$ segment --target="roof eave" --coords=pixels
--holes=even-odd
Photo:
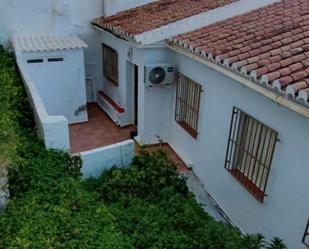
[[[122,39],[124,39],[130,42],[138,43],[135,38],[136,37],[120,29],[107,25],[98,24],[98,23],[94,21],[90,23],[94,28],[99,30],[102,31],[106,31],[113,34],[113,35],[118,37]]]
[[[181,47],[175,44],[173,41],[169,40],[168,43],[168,47],[173,50],[194,60],[206,65],[211,68],[239,82],[243,85],[255,91],[277,103],[309,119],[309,104],[305,103],[296,99],[289,99],[284,93],[278,92],[264,84],[260,84],[252,79],[248,77],[245,77],[242,73],[236,72],[230,68],[223,65],[217,61],[210,57],[205,54],[201,53],[198,51],[193,51],[188,48]]]
[[[105,28],[101,25],[94,22],[91,23],[91,24],[93,28],[97,29],[99,31],[104,32],[109,35],[122,40],[123,41],[127,43],[131,46],[138,48],[161,48],[166,47],[166,45],[165,41],[153,43],[154,44],[144,44],[140,42],[138,42],[135,38],[135,36],[132,36],[132,38],[124,37],[122,36],[117,32],[108,28]]]

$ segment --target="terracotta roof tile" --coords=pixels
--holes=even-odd
[[[127,10],[108,17],[101,17],[94,20],[94,23],[109,30],[112,30],[116,28],[132,36],[161,27],[170,23],[195,15],[238,1],[238,0],[189,0],[161,0],[138,7]]]
[[[196,46],[191,47],[192,51],[206,57],[206,59],[213,59],[215,62],[229,67],[236,72],[240,72],[253,79],[258,82],[263,83],[270,87],[280,91],[284,94],[297,98],[301,90],[301,95],[306,97],[309,87],[309,0],[284,0],[282,1],[248,13],[216,23],[195,31],[179,35],[171,40],[177,46],[185,48],[186,43],[195,44],[199,44],[198,51]]]

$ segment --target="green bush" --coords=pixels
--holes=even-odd
[[[140,156],[135,158],[131,167],[123,169],[112,168],[112,170],[105,172],[97,182],[97,189],[101,194],[103,199],[107,201],[117,201],[123,197],[137,197],[150,199],[151,198],[156,198],[158,192],[168,186],[175,188],[175,192],[186,194],[188,194],[188,190],[185,183],[185,179],[179,178],[176,173],[176,168],[175,164],[168,160],[167,155],[162,151],[157,152],[154,156],[145,150]]]
[[[99,180],[89,180],[86,184],[89,190],[95,191],[102,202],[109,204],[110,210],[116,219],[118,229],[126,236],[130,237],[135,248],[139,249],[146,248],[156,249],[163,248],[170,249],[174,248],[185,249],[252,249],[266,249],[285,248],[283,242],[275,238],[273,243],[266,243],[262,235],[242,235],[239,230],[220,222],[215,221],[212,217],[209,216],[195,200],[192,194],[186,186],[184,178],[180,177],[177,173],[175,164],[169,160],[166,154],[162,151],[151,153],[145,150],[139,156],[135,158],[132,164],[129,168],[123,169],[114,168],[104,173]]]
[[[242,235],[237,229],[216,221],[203,211],[186,186],[184,178],[179,177],[175,166],[162,151],[151,153],[145,151],[135,159],[130,167],[121,169],[115,167],[103,173],[99,179],[90,179],[84,182],[80,178],[81,159],[63,152],[45,149],[42,142],[38,140],[33,129],[33,122],[22,86],[10,54],[0,48],[0,156],[17,167],[11,167],[9,174],[11,199],[5,213],[0,214],[0,249],[128,249],[260,249],[285,249],[282,241],[276,238],[270,243],[266,243],[262,235]]]
[[[30,117],[30,114],[27,101],[24,92],[21,82],[16,70],[14,60],[12,56],[0,46],[0,152],[0,167],[8,166],[12,166],[13,159],[16,155],[16,150],[19,143],[20,126],[29,128],[32,124]]]

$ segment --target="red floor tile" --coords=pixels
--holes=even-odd
[[[135,129],[132,125],[124,128],[120,128],[110,119],[106,113],[102,111],[98,105],[94,103],[88,105],[88,117],[89,121],[85,123],[78,124],[74,124],[69,126],[70,135],[71,153],[77,153],[109,145],[130,139],[130,132],[135,131]]]

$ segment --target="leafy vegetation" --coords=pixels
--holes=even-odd
[[[10,55],[0,48],[0,129],[1,151],[5,146],[4,155],[12,164],[17,166],[10,169],[10,189],[12,198],[6,211],[0,215],[0,249],[43,249],[73,249],[77,248],[88,249],[131,249],[200,249],[285,249],[283,242],[276,238],[270,243],[266,243],[262,235],[243,235],[236,229],[222,223],[217,222],[207,214],[203,210],[186,187],[185,180],[177,175],[175,164],[168,159],[165,153],[161,151],[152,153],[145,151],[135,159],[130,167],[121,169],[116,167],[103,173],[99,179],[90,179],[84,182],[80,178],[81,160],[77,157],[73,157],[66,153],[52,150],[46,151],[33,131],[32,118],[27,108],[26,99]]]
[[[21,121],[27,114],[27,110],[30,110],[27,107],[27,103],[21,83],[17,73],[16,72],[13,58],[0,46],[0,152],[0,168],[6,166],[11,165],[12,161],[10,159],[16,157],[16,150],[19,143],[19,133],[20,131],[19,126],[23,126],[27,123]]]

